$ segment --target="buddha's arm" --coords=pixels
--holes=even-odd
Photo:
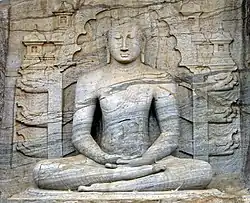
[[[114,155],[110,155],[102,151],[102,150],[99,146],[95,141],[91,135],[91,128],[95,110],[96,106],[97,97],[96,93],[95,84],[87,78],[81,78],[78,82],[76,88],[75,111],[73,119],[73,132],[72,141],[77,150],[89,158],[97,162],[102,164],[111,163],[115,163],[119,157]]]
[[[155,159],[155,161],[159,160],[171,154],[177,147],[178,140],[179,134],[179,117],[177,104],[176,97],[176,88],[175,84],[171,83],[166,83],[156,87],[154,95],[154,99],[157,119],[159,124],[161,133],[149,149],[144,153],[143,157],[147,158],[151,157]]]

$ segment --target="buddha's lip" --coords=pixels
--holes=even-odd
[[[120,54],[121,57],[128,57],[130,55],[128,54]]]

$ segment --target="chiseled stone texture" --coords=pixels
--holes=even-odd
[[[228,174],[228,179],[233,173],[240,177],[246,161],[249,139],[248,133],[240,127],[249,125],[246,118],[242,123],[240,108],[240,89],[242,85],[238,72],[244,70],[244,49],[242,36],[243,21],[241,0],[192,0],[188,1],[170,0],[141,0],[137,1],[91,0],[77,0],[61,2],[60,0],[10,0],[10,27],[8,57],[6,70],[5,91],[4,120],[1,131],[0,168],[7,169],[2,178],[1,190],[7,196],[18,193],[31,184],[30,171],[36,161],[43,159],[70,156],[76,153],[71,141],[72,131],[72,119],[75,96],[75,85],[79,76],[104,66],[107,60],[105,34],[110,28],[113,21],[127,17],[138,20],[147,35],[147,46],[145,50],[145,62],[152,67],[164,70],[172,75],[178,81],[178,99],[180,112],[181,134],[179,141],[179,149],[177,155],[181,157],[199,159],[207,161],[212,165],[215,174]],[[152,124],[151,128],[157,134],[156,126]],[[245,80],[244,88],[248,86],[249,81]],[[247,93],[244,102],[248,101]],[[20,182],[15,186],[17,178]],[[242,114],[247,118],[247,112]]]
[[[215,189],[211,190],[196,190],[180,191],[158,192],[134,192],[128,193],[124,192],[110,193],[84,193],[70,192],[46,191],[35,189],[30,189],[19,195],[8,199],[8,203],[52,203],[56,202],[61,203],[112,203],[116,202],[125,203],[246,203],[250,201],[249,197],[239,197],[232,195],[227,195]]]
[[[3,134],[3,127],[2,125],[5,121],[4,107],[6,100],[7,96],[6,95],[5,89],[6,83],[5,85],[6,70],[6,66],[7,54],[8,44],[9,22],[9,9],[8,3],[7,1],[3,1],[1,2],[0,3],[0,158],[0,202],[5,200],[1,199],[5,196],[8,196],[3,189],[6,185],[10,185],[8,186],[11,187],[11,184],[5,184],[14,176],[10,175],[6,175],[6,171],[5,166],[3,166],[5,162],[8,158],[6,160],[6,154],[11,154],[10,151],[11,146],[8,141],[11,139],[11,136],[7,136],[10,138],[6,138]]]
[[[2,6],[0,5],[1,6],[0,13],[0,24],[1,28],[0,33],[0,71],[0,109],[0,125],[2,121],[2,115],[4,100],[3,102],[4,94],[4,90],[5,72],[6,63],[7,51],[7,46],[8,26],[8,12],[6,8],[5,7],[7,6]]]
[[[5,2],[0,2],[0,48],[0,126],[1,128],[2,120],[4,119],[3,115],[4,99],[5,80],[6,72],[6,63],[7,57],[8,41],[9,23],[8,14],[9,16],[8,7],[9,9],[8,4],[4,3]],[[3,144],[4,142],[5,141],[0,138],[0,147],[2,150],[0,151],[0,155],[4,154],[5,150],[5,146]],[[1,131],[0,134],[1,136]]]
[[[245,63],[245,69],[244,69],[240,72],[241,86],[242,92],[241,96],[242,108],[242,132],[245,136],[245,142],[249,142],[250,134],[249,126],[250,118],[250,85],[249,87],[250,81],[250,47],[249,49],[250,41],[250,2],[246,0],[246,5],[244,5],[243,10],[244,12],[245,10],[244,16],[246,19],[244,27],[244,31],[245,35],[244,39],[245,49],[244,59]],[[249,189],[250,187],[250,146],[248,146],[247,155],[245,161],[246,159],[246,164],[244,169],[245,175],[245,180],[247,180],[247,185]]]

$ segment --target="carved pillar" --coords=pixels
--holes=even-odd
[[[198,74],[198,76],[194,75],[193,86],[193,141],[192,139],[193,145],[193,157],[196,159],[204,160],[205,161],[209,161],[209,146],[208,139],[209,141],[208,127],[209,129],[207,117],[208,105],[208,97],[206,92],[207,92],[205,87],[202,87],[203,84],[201,75]],[[202,88],[202,92],[200,91]]]
[[[49,74],[48,83],[48,136],[48,158],[56,158],[61,157],[63,156],[62,135],[62,103],[63,99],[62,86],[62,74],[59,69],[52,72],[54,73]]]

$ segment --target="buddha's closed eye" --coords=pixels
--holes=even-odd
[[[117,39],[121,39],[123,37],[121,35],[117,35],[113,38]]]
[[[131,34],[129,34],[128,33],[127,38],[132,39],[135,37]]]

